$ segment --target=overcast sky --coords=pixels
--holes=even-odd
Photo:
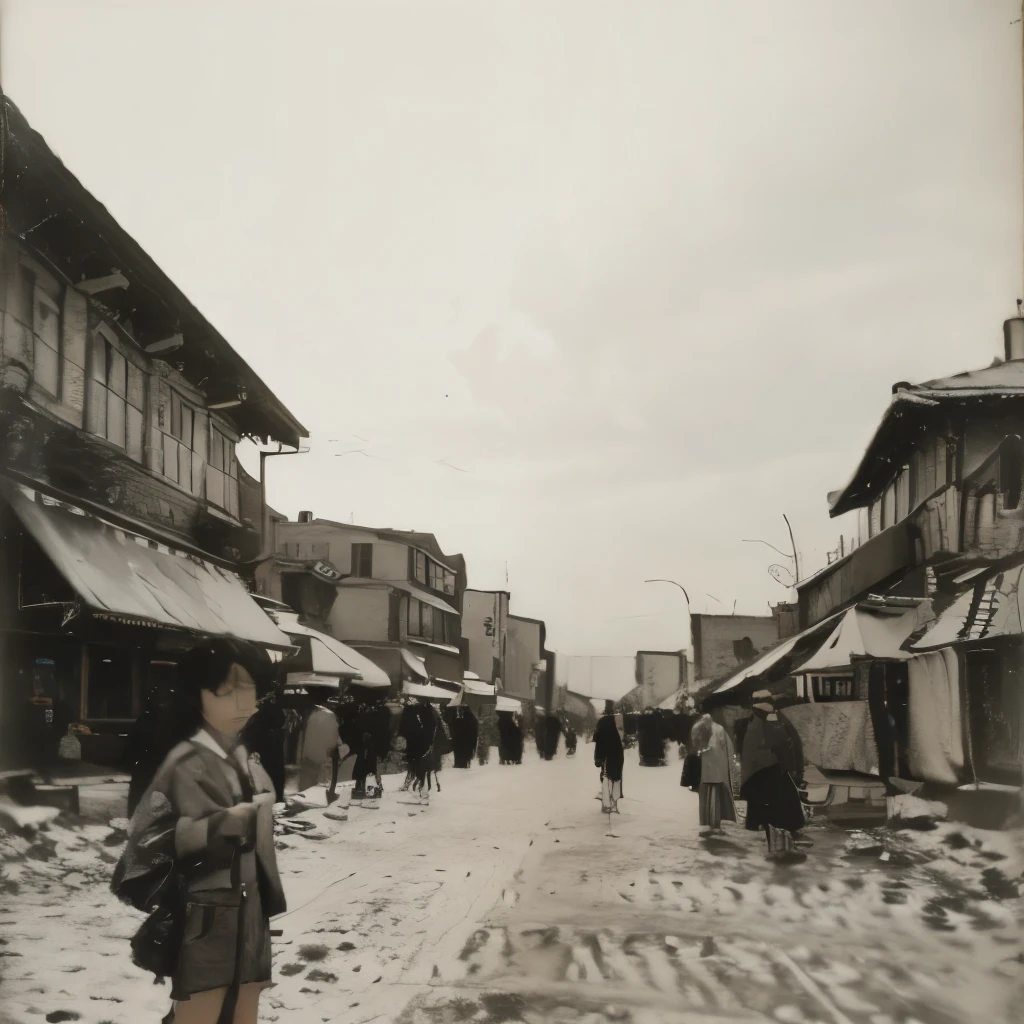
[[[466,554],[471,586],[511,588],[514,612],[547,620],[550,646],[565,653],[622,654],[689,643],[682,593],[641,582],[652,575],[682,581],[698,609],[759,613],[788,594],[767,572],[781,558],[749,537],[788,547],[783,511],[791,517],[805,572],[822,565],[845,525],[828,520],[826,494],[849,477],[898,379],[918,380],[988,364],[1001,348],[1001,323],[1022,293],[1021,40],[1017,0],[623,2],[372,0],[349,2],[6,0],[2,13],[2,86],[58,153],[266,380],[311,432],[310,454],[270,462],[269,497],[280,511],[434,532],[445,550]]]

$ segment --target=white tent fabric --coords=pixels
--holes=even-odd
[[[403,685],[403,693],[409,696],[416,697],[420,697],[432,700],[441,700],[450,701],[457,696],[453,691],[448,690],[429,684],[421,684],[406,682]]]
[[[275,610],[268,612],[282,631],[290,636],[309,638],[314,673],[356,677],[359,685],[371,688],[389,688],[391,684],[388,675],[368,658],[332,637],[302,624],[298,620],[298,613]]]
[[[958,662],[955,650],[949,647],[912,658],[908,666],[909,682],[909,727],[908,758],[913,777],[926,782],[954,785],[960,781],[960,772],[964,765],[964,751]]]
[[[401,648],[401,652],[402,658],[408,668],[416,675],[420,678],[429,682],[429,674],[426,668],[424,660],[420,658],[405,648]]]
[[[788,654],[796,645],[800,637],[790,638],[772,648],[745,669],[735,674],[713,692],[718,693],[726,692],[736,687],[749,678],[763,673]]]
[[[495,688],[493,684],[484,683],[478,680],[465,678],[462,685],[465,693],[478,696],[495,697]]]
[[[522,704],[519,700],[501,695],[498,695],[496,702],[496,710],[517,713],[521,713],[522,709]]]
[[[851,667],[853,657],[868,657],[903,661],[912,657],[900,647],[920,624],[918,608],[909,608],[897,614],[869,610],[861,607],[852,607],[846,611],[820,648],[797,670],[801,674],[832,671]]]

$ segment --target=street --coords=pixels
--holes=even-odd
[[[347,822],[328,821],[320,811],[307,812],[313,831],[278,841],[291,910],[276,922],[275,987],[263,996],[261,1020],[443,1024],[450,1021],[749,1021],[953,1024],[965,1021],[1011,1021],[1009,1003],[1021,977],[1018,881],[1022,865],[1010,834],[980,833],[946,824],[929,833],[855,834],[814,825],[808,830],[815,843],[806,863],[783,868],[765,862],[761,837],[736,829],[710,842],[698,838],[697,796],[678,787],[679,768],[641,769],[629,753],[622,813],[609,820],[600,812],[590,747],[581,744],[577,758],[441,772],[442,791],[425,810],[388,791],[379,811],[353,805]],[[105,886],[118,848],[107,826],[54,827],[36,841],[3,838],[0,954],[2,1006],[20,1024],[47,1018],[123,1024],[158,1017],[166,1010],[167,993],[130,965],[128,943],[137,917],[114,902]]]

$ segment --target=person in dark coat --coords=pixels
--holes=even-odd
[[[666,763],[665,754],[665,741],[660,716],[652,709],[646,709],[638,718],[637,728],[640,762],[641,766],[655,767],[662,766]]]
[[[165,691],[150,688],[147,692],[142,712],[133,724],[128,734],[122,756],[122,764],[130,776],[127,813],[131,817],[167,755],[180,738],[179,731],[171,720],[173,716],[170,707],[170,694]]]
[[[277,689],[271,691],[259,702],[256,712],[243,730],[242,741],[251,753],[257,756],[273,783],[277,803],[284,802],[286,775],[284,750],[286,717],[278,699]]]
[[[747,803],[746,829],[765,832],[770,856],[790,857],[799,843],[796,835],[805,826],[805,817],[797,786],[802,781],[803,769],[802,747],[796,730],[775,707],[773,695],[766,691],[758,691],[754,696],[753,714],[744,735],[741,762],[741,796]]]
[[[469,769],[476,749],[479,729],[479,723],[471,708],[461,704],[456,707],[449,709],[449,724],[452,734],[454,753],[454,766],[458,769]]]
[[[566,757],[573,757],[576,752],[578,739],[576,731],[567,719],[563,725],[565,739]]]
[[[622,784],[624,760],[624,748],[622,726],[614,712],[614,703],[607,700],[604,714],[598,723],[595,732],[595,766],[600,769],[602,786],[601,798],[602,810],[607,813],[618,813],[618,803],[622,796]]]
[[[499,761],[501,765],[516,764],[521,764],[522,744],[522,736],[512,711],[502,711],[497,713],[499,740]]]
[[[544,715],[543,748],[543,756],[545,760],[552,761],[557,754],[558,745],[562,734],[562,723],[554,713],[549,712]]]
[[[407,705],[403,710],[399,730],[399,734],[406,744],[406,760],[413,778],[413,788],[419,795],[420,802],[426,803],[430,800],[426,786],[427,774],[431,770],[430,757],[432,750],[436,725],[433,711],[427,702],[417,701]]]

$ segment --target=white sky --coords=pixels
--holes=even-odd
[[[682,593],[641,582],[662,575],[685,583],[697,609],[761,612],[787,593],[766,571],[779,556],[743,537],[789,546],[782,513],[790,514],[806,572],[824,563],[843,526],[828,520],[825,493],[846,481],[888,400],[891,384],[986,365],[1001,348],[1001,323],[1022,293],[1021,41],[1016,0],[840,0],[603,3],[595,0],[301,2],[7,0],[2,5],[2,86],[55,149],[311,430],[311,454],[270,462],[270,500],[283,511],[435,532],[445,550],[465,553],[473,587],[504,586],[506,561],[514,613],[547,619],[549,645],[562,652],[604,654],[678,648],[689,641]]]

